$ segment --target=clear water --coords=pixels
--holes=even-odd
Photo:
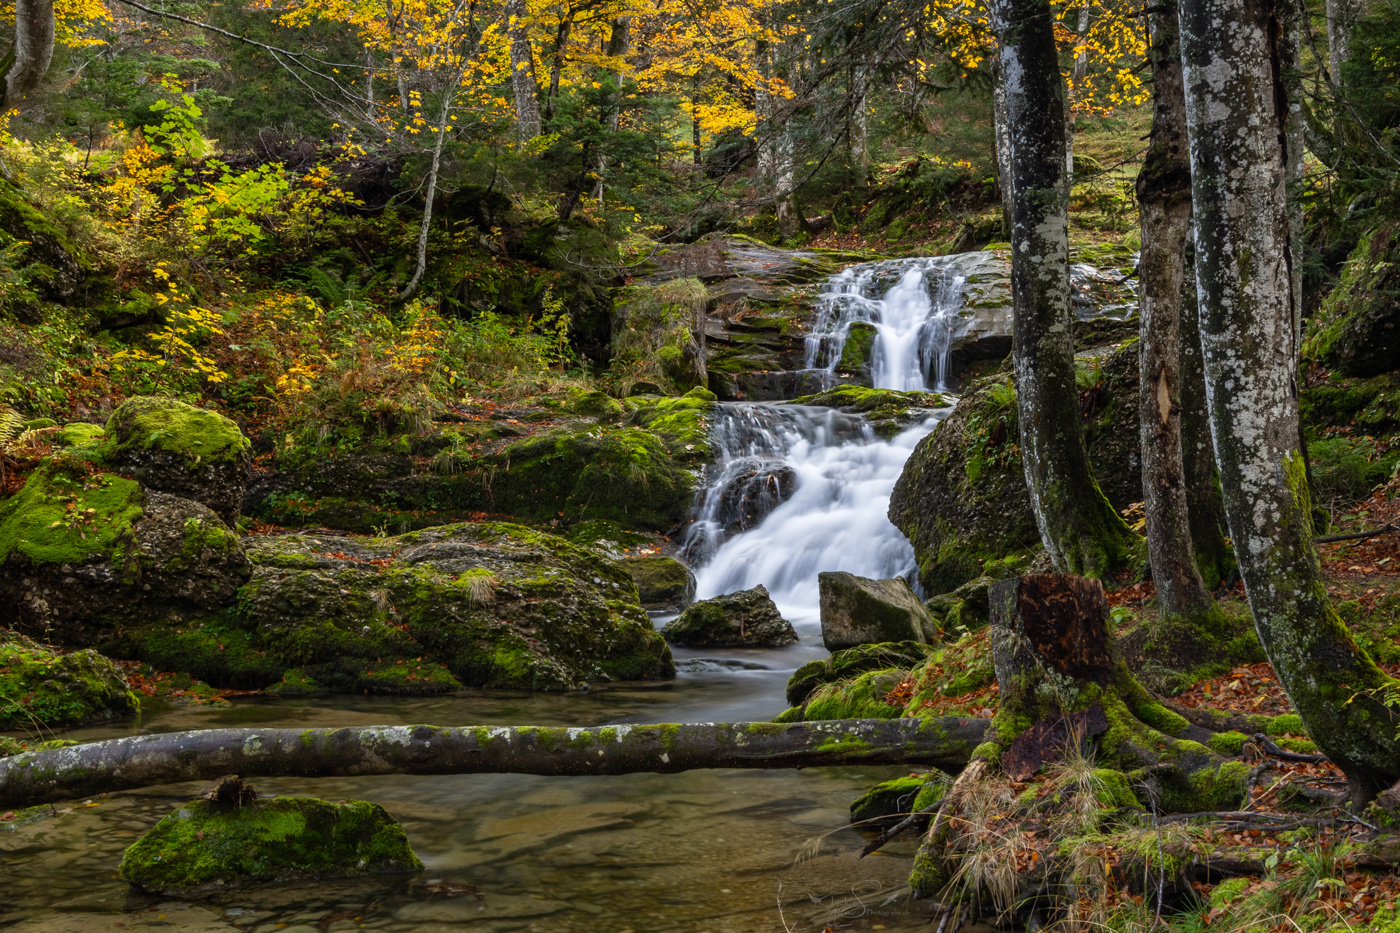
[[[560,778],[506,775],[256,780],[259,792],[376,800],[400,820],[428,870],[414,877],[249,887],[190,902],[149,897],[133,891],[115,875],[122,851],[155,822],[197,793],[199,785],[159,787],[101,797],[93,806],[60,805],[58,816],[0,830],[0,929],[20,931],[108,931],[155,928],[194,931],[478,930],[483,931],[763,931],[792,929],[910,930],[929,923],[929,904],[911,900],[904,886],[915,844],[906,839],[863,861],[855,857],[867,838],[847,826],[849,803],[873,783],[902,773],[889,767],[760,772],[727,771]],[[240,700],[230,707],[171,710],[142,719],[138,732],[234,726],[347,726],[386,723],[598,724],[615,722],[716,721],[768,718],[783,708],[782,689],[792,668],[819,653],[808,631],[803,645],[765,652],[678,653],[682,671],[675,683],[607,688],[580,696],[476,695],[412,699],[355,697],[300,701]],[[72,738],[92,740],[130,733],[128,725],[73,731]],[[482,896],[440,894],[442,883],[474,887]]]

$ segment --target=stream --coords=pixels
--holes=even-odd
[[[560,778],[508,775],[256,780],[260,793],[374,800],[400,820],[427,870],[419,876],[240,888],[192,902],[154,898],[132,891],[115,873],[124,847],[202,788],[198,785],[160,787],[61,806],[55,815],[0,827],[0,929],[20,931],[107,931],[155,928],[195,931],[473,930],[626,933],[630,931],[909,930],[928,926],[933,905],[912,900],[905,885],[915,844],[909,837],[860,862],[855,856],[868,838],[847,827],[849,804],[872,784],[904,773],[904,769],[850,767],[768,772],[726,771]],[[885,517],[892,487],[913,448],[944,412],[919,421],[886,442],[860,418],[825,409],[777,404],[728,403],[718,412],[712,433],[718,452],[686,543],[702,598],[764,584],[800,634],[799,644],[774,650],[676,651],[679,676],[671,683],[604,685],[586,693],[566,696],[472,692],[424,698],[342,696],[301,700],[243,697],[226,704],[145,712],[138,722],[71,730],[66,736],[83,742],[129,734],[220,727],[335,727],[380,724],[598,725],[612,723],[762,720],[783,711],[786,679],[802,662],[822,656],[816,576],[822,570],[847,570],[870,578],[908,575],[914,568],[913,549]],[[823,297],[807,365],[816,370],[833,368],[852,321],[875,323],[874,372],[879,385],[909,390],[942,385],[947,378],[947,324],[961,289],[935,260],[909,260],[856,267],[832,278]]]

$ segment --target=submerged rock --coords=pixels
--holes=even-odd
[[[842,571],[819,573],[821,623],[824,645],[831,651],[871,644],[907,641],[926,643],[939,637],[938,625],[903,578],[873,580]]]
[[[637,587],[641,605],[648,608],[680,610],[693,601],[696,589],[695,577],[685,565],[676,559],[660,555],[650,555],[625,559],[621,565],[632,577]]]
[[[255,882],[334,879],[379,874],[412,873],[423,869],[400,824],[377,804],[363,801],[347,801],[337,804],[313,798],[259,799],[242,806],[201,799],[191,802],[167,816],[126,851],[119,868],[120,877],[141,889],[170,897],[208,894],[223,887]]]
[[[65,653],[0,628],[0,729],[26,729],[36,726],[78,725],[127,717],[139,711],[139,701],[125,680],[109,660],[91,649]]]
[[[683,611],[680,616],[662,629],[662,635],[669,641],[680,646],[701,648],[778,647],[797,643],[798,637],[790,622],[782,617],[765,587],[760,585],[751,589],[696,602]]]

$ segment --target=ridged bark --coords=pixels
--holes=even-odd
[[[517,134],[520,142],[526,142],[540,135],[542,131],[542,120],[533,60],[533,54],[526,22],[527,13],[525,0],[508,0],[505,9],[507,24],[507,34],[510,41],[511,75],[517,115]]]
[[[1400,777],[1400,716],[1382,702],[1383,690],[1394,685],[1357,646],[1329,603],[1312,534],[1310,499],[1300,450],[1286,200],[1277,49],[1278,9],[1273,1],[1180,0],[1180,26],[1192,169],[1196,238],[1195,258],[1208,403],[1227,519],[1259,638],[1281,683],[1317,745],[1347,774],[1355,801],[1366,801]]]
[[[224,775],[321,777],[359,775],[508,773],[547,775],[599,775],[644,772],[669,773],[712,768],[778,769],[838,765],[930,765],[953,772],[962,768],[987,733],[988,719],[944,717],[935,719],[845,720],[791,724],[772,723],[621,725],[585,728],[480,726],[447,728],[426,725],[317,729],[221,729],[137,736],[0,758],[0,810],[153,785],[217,778]]]
[[[1166,3],[1155,7],[1150,19],[1154,89],[1154,113],[1148,153],[1137,182],[1142,246],[1139,267],[1140,291],[1140,428],[1147,548],[1160,616],[1192,618],[1211,614],[1216,607],[1195,563],[1182,442],[1181,316],[1187,238],[1190,227],[1190,168],[1174,4]]]
[[[1110,505],[1091,476],[1080,415],[1073,354],[1068,267],[1068,179],[1066,173],[1065,89],[1058,62],[1050,0],[999,0],[991,6],[998,31],[1000,62],[1005,82],[1012,194],[1012,282],[1014,317],[1013,355],[1021,448],[1028,489],[1043,543],[1057,571],[1098,577],[1124,562],[1138,540]]]

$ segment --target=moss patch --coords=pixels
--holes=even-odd
[[[139,700],[110,662],[92,649],[64,653],[0,629],[0,729],[28,728],[38,726],[74,725],[129,716],[139,711]]]
[[[173,399],[142,396],[126,400],[113,414],[106,425],[107,441],[103,455],[114,460],[132,449],[150,449],[185,455],[192,461],[231,462],[239,460],[251,444],[234,423],[220,414],[195,408]]]
[[[218,805],[204,800],[193,801],[169,815],[125,852],[119,870],[122,878],[148,891],[170,895],[192,894],[246,882],[341,878],[375,874],[416,872],[424,867],[410,846],[401,826],[380,806],[360,800],[334,804],[314,798],[287,798],[257,801],[244,807]]]
[[[142,516],[144,497],[139,483],[108,474],[93,473],[70,461],[55,458],[35,471],[18,494],[0,503],[0,562],[16,553],[34,564],[80,563],[92,555],[105,555],[119,568],[130,555],[133,539],[132,524]]]

